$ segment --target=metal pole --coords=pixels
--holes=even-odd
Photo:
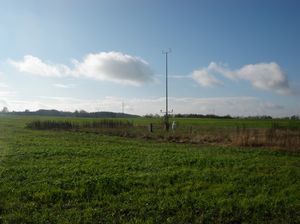
[[[165,125],[166,131],[169,131],[169,122],[168,115],[169,117],[168,112],[169,114],[168,107],[168,54],[171,53],[171,49],[167,50],[169,51],[164,51],[161,53],[165,54],[166,66],[166,84],[165,82],[166,86],[166,104],[165,119]]]
[[[166,120],[168,123],[168,53],[170,52],[166,52]]]

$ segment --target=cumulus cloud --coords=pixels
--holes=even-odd
[[[81,74],[93,79],[100,80],[104,80],[113,81],[119,83],[130,84],[135,85],[139,85],[143,83],[153,81],[153,74],[150,68],[148,63],[139,57],[135,57],[117,52],[111,52],[107,53],[103,52],[98,54],[90,54],[86,56],[82,62],[75,62],[76,73]]]
[[[257,88],[257,89],[274,91],[280,94],[287,94],[291,93],[291,89],[290,89],[287,76],[282,70],[278,64],[274,62],[268,63],[264,63],[252,64],[246,65],[239,69],[235,70],[230,70],[226,65],[222,64],[218,64],[214,62],[211,62],[208,67],[201,70],[197,70],[193,72],[192,77],[199,83],[204,86],[210,86],[215,85],[220,83],[220,81],[214,77],[217,75],[221,75],[229,79],[238,81],[241,80],[249,81],[253,87]],[[202,75],[195,76],[199,73]]]
[[[273,62],[268,64],[264,63],[251,65],[247,65],[238,70],[235,74],[237,78],[244,79],[250,81],[253,86],[259,89],[266,90],[273,90],[277,92],[282,94],[286,94],[290,92],[290,90],[288,80],[286,75],[281,69],[279,65]]]
[[[218,85],[222,85],[223,83],[212,74],[206,69],[198,69],[200,70],[195,70],[192,74],[192,78],[201,85],[205,87],[209,87]]]
[[[102,52],[95,54],[87,54],[82,61],[72,60],[73,66],[72,68],[62,64],[56,64],[45,62],[38,58],[30,55],[24,56],[23,60],[19,61],[9,60],[10,64],[16,68],[21,72],[28,73],[34,75],[52,77],[64,77],[68,76],[75,77],[83,77],[101,81],[110,81],[118,83],[133,85],[137,86],[145,83],[154,81],[153,77],[153,73],[148,63],[141,58],[117,52]]]
[[[40,59],[31,55],[27,55],[25,56],[24,56],[23,60],[19,61],[9,60],[9,63],[15,67],[21,72],[28,73],[34,75],[50,77],[59,77],[69,75],[71,74],[71,71],[67,66],[58,64],[53,64],[44,62]]]

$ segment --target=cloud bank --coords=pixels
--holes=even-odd
[[[148,63],[141,58],[117,52],[103,52],[95,54],[87,54],[82,61],[72,60],[73,66],[72,68],[66,65],[60,64],[54,64],[49,62],[45,62],[38,58],[31,55],[26,55],[21,61],[9,60],[9,63],[21,72],[39,76],[54,77],[82,77],[102,81],[111,81],[117,83],[133,85],[138,86],[153,81],[153,73]]]
[[[250,82],[251,85],[256,88],[262,90],[274,91],[274,92],[285,95],[292,93],[288,82],[288,78],[286,74],[282,70],[278,64],[274,62],[268,63],[264,63],[252,64],[246,65],[239,69],[235,70],[231,70],[226,66],[222,64],[218,64],[212,61],[207,68],[196,70],[192,73],[191,77],[202,86],[212,86],[219,85],[223,82],[217,78],[216,79],[217,75],[221,75],[226,78],[231,80],[240,81],[242,80]]]
[[[24,111],[26,108],[32,111],[40,109],[54,109],[68,111],[82,110],[91,111],[107,111],[122,112],[122,104],[124,101],[125,107],[125,113],[138,114],[138,115],[153,114],[159,113],[161,115],[159,111],[165,107],[165,98],[121,98],[112,96],[99,99],[82,99],[70,97],[57,97],[41,96],[28,99],[6,97],[5,100],[0,101],[0,108],[7,106],[9,110]],[[235,116],[246,116],[269,115],[276,117],[291,116],[291,115],[300,114],[300,105],[295,105],[291,107],[286,107],[273,102],[265,101],[255,97],[240,96],[238,97],[215,97],[211,98],[181,97],[182,98],[172,97],[169,99],[170,109],[174,109],[174,113],[189,113],[210,114],[225,115],[229,114]]]

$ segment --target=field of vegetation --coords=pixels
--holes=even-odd
[[[150,119],[141,118],[106,121],[94,119],[11,116],[0,116],[0,223],[300,223],[300,155],[297,146],[300,121],[279,120],[199,119],[177,119],[177,131],[164,134],[159,119]],[[251,141],[258,141],[262,135],[261,145],[253,147]],[[202,136],[216,136],[219,138],[204,141]],[[153,134],[147,128],[150,122],[154,124]],[[215,141],[227,135],[228,141]],[[283,137],[284,141],[278,140]],[[197,135],[198,141],[194,139]]]
[[[164,126],[163,118],[153,118],[149,119],[145,118],[123,119],[89,119],[71,118],[51,119],[43,117],[30,121],[26,127],[31,129],[40,130],[67,130],[71,131],[102,134],[114,136],[128,137],[132,138],[154,140],[162,142],[166,142],[189,143],[202,145],[206,144],[224,146],[249,146],[274,148],[289,151],[300,151],[300,121],[288,119],[237,119],[183,118],[172,118],[171,121],[176,123],[176,129],[166,132]]]

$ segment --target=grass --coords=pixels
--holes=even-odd
[[[26,124],[27,128],[38,130],[66,130],[101,134],[152,140],[182,143],[207,144],[234,146],[275,147],[282,150],[293,151],[300,151],[300,123],[282,120],[273,121],[268,127],[260,127],[259,125],[255,128],[248,124],[242,123],[235,120],[231,120],[231,126],[227,119],[215,119],[214,126],[205,124],[203,120],[195,119],[195,123],[193,126],[183,118],[176,121],[182,124],[174,130],[166,132],[163,124],[156,119],[152,120],[148,120],[148,126],[139,119],[129,121],[125,119],[108,119],[70,120],[43,120],[33,120]],[[221,126],[226,120],[227,126]],[[149,124],[151,124],[151,131],[149,131]],[[263,124],[267,124],[266,121],[262,121]],[[218,124],[218,120],[222,124]],[[257,119],[257,124],[259,123]]]
[[[25,124],[34,118],[18,117],[0,117],[0,223],[300,223],[300,157],[298,153],[262,149],[212,146],[200,146],[187,144],[162,143],[80,132],[25,129]]]

